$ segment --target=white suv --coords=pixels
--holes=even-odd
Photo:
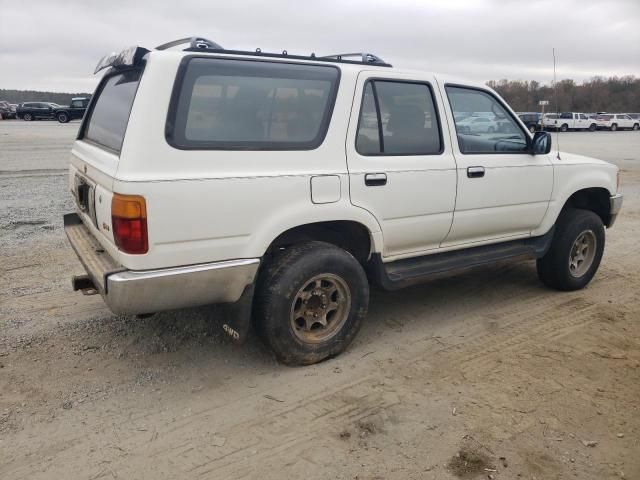
[[[417,283],[432,275],[507,259],[537,258],[539,278],[546,284],[560,290],[582,289],[595,274],[603,253],[606,227],[611,227],[621,206],[616,167],[599,160],[566,153],[550,155],[551,137],[547,132],[531,134],[504,101],[486,86],[421,72],[396,69],[370,54],[311,57],[225,50],[206,39],[193,38],[185,50],[176,50],[179,40],[152,50],[134,48],[101,61],[109,68],[96,90],[71,152],[70,185],[78,211],[65,216],[65,232],[88,274],[73,278],[74,289],[101,295],[113,313],[141,314],[215,303],[230,304],[222,328],[232,338],[242,342],[252,324],[283,363],[307,365],[342,352],[353,339],[367,313],[370,281],[390,290]],[[458,128],[466,115],[489,113],[500,127],[491,132]]]
[[[638,130],[640,127],[640,121],[631,117],[629,114],[601,114],[596,117],[597,129],[605,129],[613,131],[627,129]]]

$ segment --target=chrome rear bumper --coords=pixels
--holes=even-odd
[[[120,314],[142,314],[217,303],[231,303],[239,300],[245,288],[253,283],[260,263],[260,259],[241,259],[179,267],[141,271],[132,271],[124,268],[108,255],[82,222],[78,215],[74,213],[64,216],[65,231],[72,246],[96,288],[112,312]]]
[[[610,220],[607,226],[608,228],[612,227],[622,206],[623,200],[623,194],[617,194],[610,197]]]

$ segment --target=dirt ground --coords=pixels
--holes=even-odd
[[[0,441],[0,479],[275,479],[487,479],[640,479],[640,210],[640,134],[636,132],[567,133],[559,136],[562,149],[612,160],[623,168],[624,210],[615,227],[607,233],[607,246],[600,271],[586,290],[564,294],[546,289],[537,281],[534,263],[493,266],[393,293],[374,291],[367,321],[352,347],[340,357],[306,369],[280,366],[254,336],[242,348],[225,342],[219,331],[220,314],[207,308],[174,312],[143,319],[111,315],[98,297],[71,292],[69,277],[83,271],[62,234],[61,214],[72,209],[65,174],[69,148],[79,124],[0,122]]]

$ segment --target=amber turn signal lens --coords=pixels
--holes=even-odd
[[[133,195],[123,195],[115,193],[112,199],[111,211],[114,240],[119,249],[125,253],[134,254],[143,254],[148,252],[148,242],[146,204],[144,197]]]

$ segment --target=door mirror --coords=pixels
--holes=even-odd
[[[551,150],[551,134],[547,132],[543,131],[536,131],[531,142],[530,152],[532,155],[543,154],[548,154]]]

